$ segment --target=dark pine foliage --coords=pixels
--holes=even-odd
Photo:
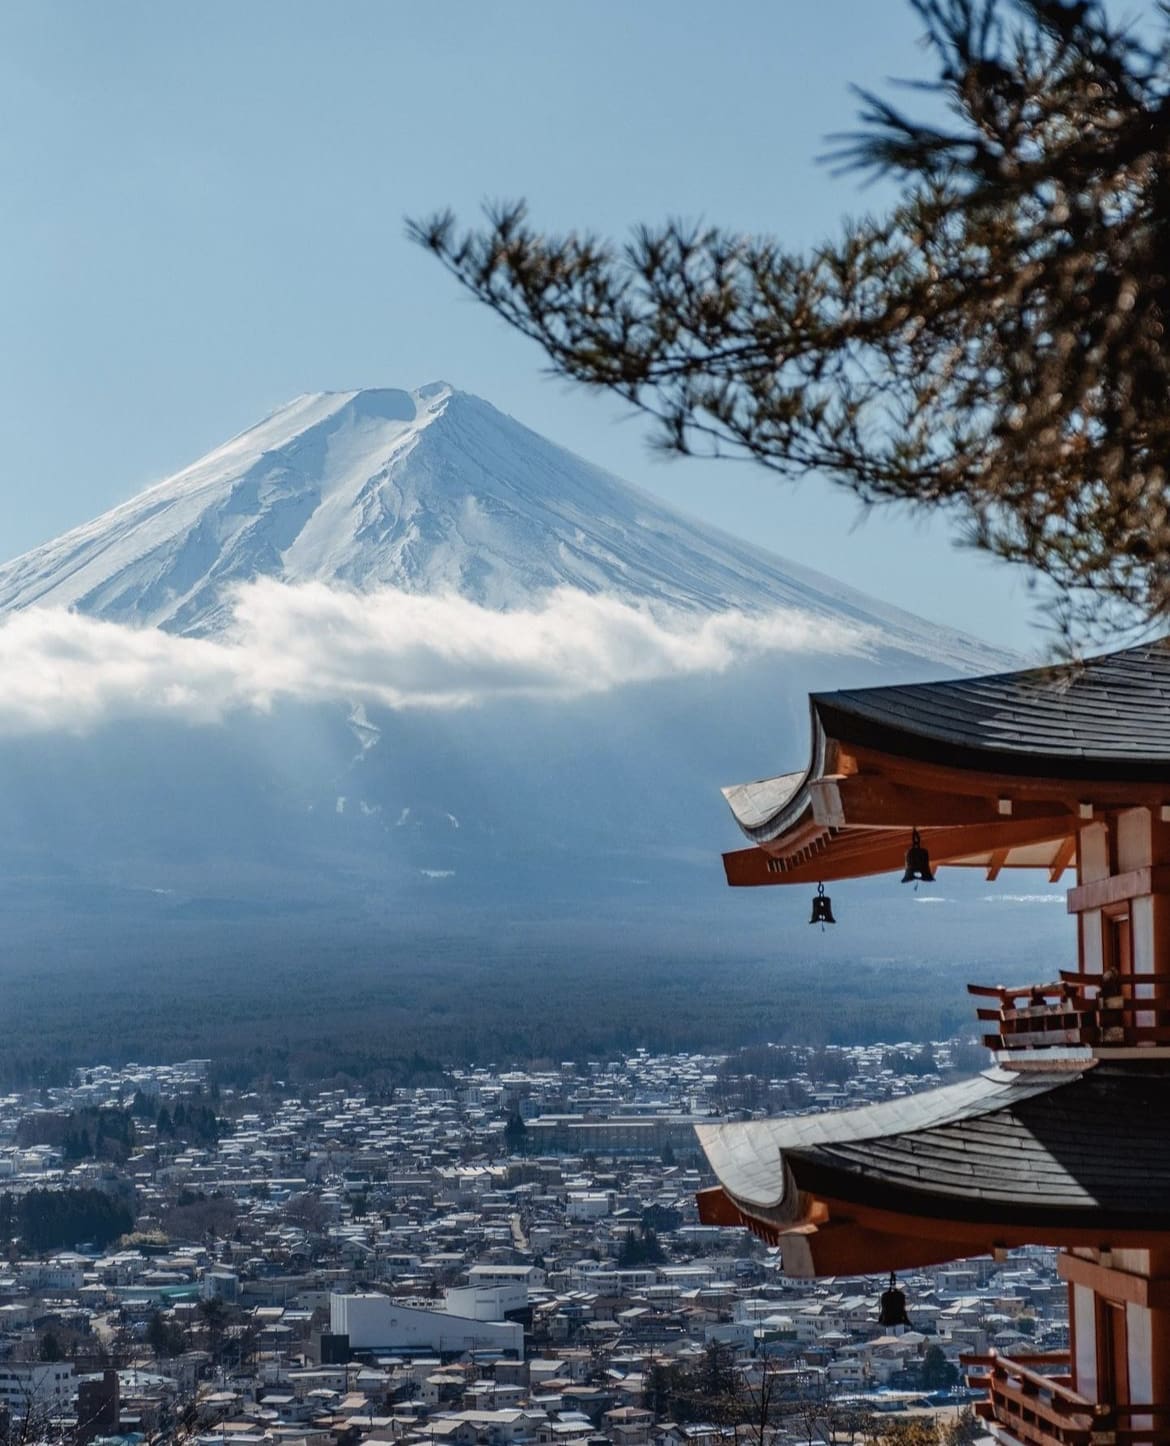
[[[547,236],[530,226],[523,203],[494,207],[484,228],[462,232],[449,212],[409,228],[479,298],[544,348],[556,373],[615,392],[657,420],[657,440],[671,452],[747,456],[788,477],[818,470],[870,501],[892,500],[953,508],[974,545],[1038,569],[1058,585],[1064,625],[1090,636],[1105,612],[1110,627],[1170,613],[1170,509],[1168,505],[1170,335],[1170,11],[1159,5],[1151,41],[1114,22],[1097,0],[910,0],[927,33],[949,122],[920,122],[879,96],[864,94],[860,132],[840,139],[836,161],[893,177],[899,200],[885,217],[862,217],[810,254],[790,252],[779,239],[746,237],[712,227],[642,226],[621,246],[585,233]]]
[[[504,1139],[509,1153],[514,1155],[527,1153],[528,1129],[518,1109],[514,1108],[508,1116],[504,1129]]]
[[[155,1121],[158,1136],[201,1145],[214,1143],[219,1137],[223,1125],[211,1107],[205,1103],[179,1100],[169,1109],[165,1104],[159,1108]]]
[[[23,1117],[17,1126],[17,1143],[22,1145],[45,1144],[60,1148],[68,1161],[93,1159],[124,1163],[134,1148],[136,1137],[132,1116],[129,1111],[111,1107],[86,1107],[72,1111],[42,1111]]]
[[[638,1233],[633,1230],[628,1231],[621,1245],[617,1259],[618,1269],[632,1269],[651,1264],[659,1264],[665,1261],[666,1255],[658,1239],[655,1229],[647,1223],[643,1223]]]
[[[15,1198],[6,1194],[0,1197],[0,1239],[16,1234],[29,1252],[37,1253],[89,1243],[103,1247],[132,1229],[133,1220],[129,1207],[98,1190],[85,1188],[71,1190],[35,1189]]]

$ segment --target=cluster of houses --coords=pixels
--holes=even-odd
[[[778,1441],[809,1439],[812,1404],[827,1436],[835,1402],[879,1410],[963,1401],[959,1357],[991,1348],[1053,1350],[1068,1344],[1067,1300],[1050,1252],[1038,1249],[921,1271],[902,1280],[910,1325],[881,1324],[877,1276],[803,1282],[785,1277],[780,1257],[745,1233],[699,1225],[693,1195],[708,1182],[690,1126],[735,1101],[737,1081],[718,1057],[638,1055],[540,1070],[468,1069],[424,1085],[386,1089],[215,1089],[206,1062],[84,1071],[70,1087],[0,1097],[0,1201],[11,1233],[0,1268],[0,1441],[19,1424],[22,1440],[336,1443],[449,1441],[459,1446],[521,1446],[565,1441],[618,1446],[714,1446],[766,1393],[774,1404],[766,1427]],[[25,1247],[15,1205],[41,1191],[101,1192],[128,1213],[116,1239],[65,1239],[34,1252]],[[832,1081],[796,1072],[807,1108],[901,1094],[938,1078],[891,1068],[889,1050],[840,1050]],[[129,1147],[103,1153],[92,1144],[104,1110],[133,1118]],[[725,1383],[717,1393],[705,1386],[715,1363]]]

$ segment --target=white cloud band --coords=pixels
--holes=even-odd
[[[0,734],[63,730],[82,732],[121,716],[166,716],[206,724],[239,710],[266,710],[280,700],[359,702],[393,708],[455,709],[503,698],[567,698],[670,677],[722,672],[740,660],[772,653],[857,652],[871,640],[867,630],[789,608],[752,617],[736,610],[702,616],[644,608],[570,588],[555,590],[529,609],[498,613],[456,596],[426,597],[391,589],[359,594],[316,583],[294,586],[261,579],[234,594],[232,622],[220,639],[196,639],[100,621],[64,610],[31,608],[0,619]]]

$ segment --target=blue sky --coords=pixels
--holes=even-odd
[[[636,220],[696,216],[805,243],[833,230],[844,214],[882,205],[882,192],[817,164],[828,134],[853,122],[850,88],[925,72],[916,20],[903,0],[742,0],[723,6],[684,0],[400,4],[200,0],[199,4],[9,2],[0,13],[0,459],[0,558],[7,558],[95,514],[181,466],[299,392],[369,385],[413,386],[440,376],[479,395],[584,456],[722,526],[923,614],[1023,649],[1043,646],[1018,574],[948,546],[946,524],[881,513],[859,522],[855,502],[813,480],[793,489],[746,465],[659,462],[647,453],[644,426],[614,403],[547,379],[539,352],[462,294],[436,263],[403,239],[403,217],[449,204],[470,218],[484,198],[526,196],[539,223],[620,233]]]

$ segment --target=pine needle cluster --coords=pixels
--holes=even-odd
[[[862,92],[860,130],[837,139],[836,165],[893,177],[898,201],[884,216],[860,217],[814,251],[793,252],[780,241],[674,222],[638,228],[624,245],[584,233],[546,236],[532,226],[523,202],[492,207],[483,226],[464,231],[449,211],[409,225],[412,232],[481,300],[543,347],[556,374],[614,392],[654,419],[656,444],[672,452],[747,457],[787,477],[819,472],[867,501],[951,508],[972,544],[1050,578],[1081,625],[1119,616],[1157,621],[1170,613],[1170,335],[1170,12],[1164,4],[1140,37],[1090,0],[912,0],[934,59],[946,121],[922,122],[881,96]]]

